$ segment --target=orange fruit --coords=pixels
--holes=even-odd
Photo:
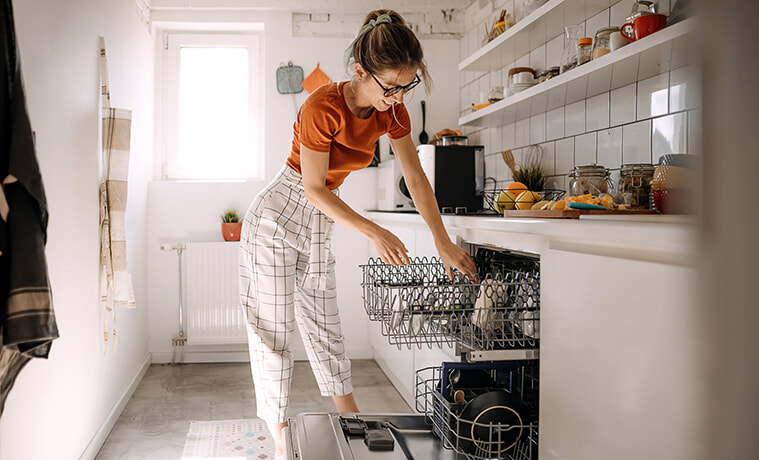
[[[525,184],[516,181],[511,183],[506,186],[506,191],[510,192],[516,196],[518,196],[523,192],[527,191],[528,189]]]

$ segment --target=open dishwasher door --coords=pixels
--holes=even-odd
[[[422,460],[438,459],[443,460],[462,460],[466,458],[444,447],[440,439],[432,433],[433,428],[425,419],[425,415],[418,414],[365,414],[302,413],[289,420],[289,425],[283,432],[286,459],[291,460]],[[345,421],[357,422],[376,428],[386,427],[393,439],[392,450],[371,450],[364,439],[365,434],[358,431],[349,434],[345,427]]]

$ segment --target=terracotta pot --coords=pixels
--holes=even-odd
[[[240,241],[241,230],[242,222],[234,222],[230,223],[226,222],[222,222],[222,232],[223,236],[226,241]]]

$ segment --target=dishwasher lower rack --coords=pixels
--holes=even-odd
[[[447,277],[443,264],[436,258],[413,258],[408,265],[396,266],[388,265],[378,259],[371,259],[363,268],[363,300],[369,319],[381,323],[381,332],[393,345],[457,344],[464,350],[538,349],[540,333],[539,272],[537,264],[514,263],[508,264],[490,260],[485,263],[475,257],[482,282],[476,282],[456,272],[453,281]]]
[[[533,361],[512,361],[470,364],[472,363],[445,363],[440,367],[430,367],[417,370],[416,393],[416,411],[425,414],[432,423],[434,432],[443,442],[444,446],[472,460],[506,459],[511,460],[538,460],[538,364]],[[475,406],[494,391],[507,391],[515,404],[509,404],[513,409],[503,406]],[[521,423],[510,423],[488,415],[501,415],[509,411],[518,413]],[[452,384],[451,374],[459,371],[461,376],[468,375],[468,383],[465,377],[461,378],[461,385]],[[462,402],[459,393],[465,398]]]

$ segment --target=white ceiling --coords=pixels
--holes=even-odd
[[[332,12],[336,13],[357,12],[366,12],[380,8],[387,8],[401,11],[435,11],[455,9],[460,10],[465,9],[476,0],[324,0],[146,0],[150,7],[155,8],[229,8],[268,9],[305,12]]]

